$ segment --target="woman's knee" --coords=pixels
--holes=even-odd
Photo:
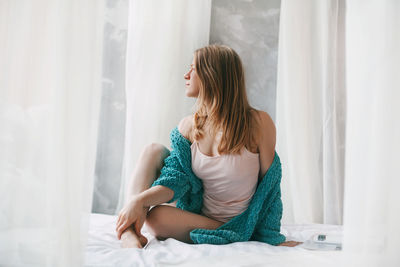
[[[162,144],[156,143],[152,143],[147,145],[146,145],[143,150],[143,154],[150,155],[161,155],[165,148],[166,149]]]
[[[145,147],[142,153],[142,157],[144,157],[150,160],[156,160],[160,168],[161,169],[164,159],[168,156],[170,152],[164,145],[157,143],[152,143],[150,144],[145,146]]]

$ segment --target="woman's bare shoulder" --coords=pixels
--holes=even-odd
[[[178,131],[187,139],[191,142],[193,141],[192,138],[193,120],[193,115],[188,115],[181,120],[178,125]]]
[[[276,130],[275,125],[272,119],[268,113],[264,111],[260,110],[254,110],[256,109],[252,110],[256,123],[257,121],[258,128],[261,134],[261,138],[262,136],[266,137],[270,137],[274,136],[273,140],[274,139],[275,139]]]

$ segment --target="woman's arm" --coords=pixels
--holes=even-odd
[[[275,153],[276,135],[276,131],[275,126],[272,119],[266,112],[262,111],[258,111],[257,117],[260,134],[259,133],[258,145],[260,165],[259,177],[260,181],[265,175],[267,171],[272,163],[274,159]]]
[[[174,191],[167,187],[161,185],[157,185],[157,186],[152,187],[144,191],[138,195],[139,201],[142,203],[143,207],[149,207],[157,205],[168,202],[172,199],[174,195]]]

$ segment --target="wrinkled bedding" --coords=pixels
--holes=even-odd
[[[116,238],[115,230],[116,216],[101,214],[91,214],[90,226],[85,257],[85,266],[278,266],[338,266],[336,260],[341,251],[315,251],[307,249],[304,244],[294,247],[273,246],[263,243],[254,241],[233,243],[226,245],[211,245],[207,244],[195,245],[184,243],[171,238],[164,241],[159,241],[150,234],[144,224],[141,232],[148,238],[149,242],[145,249],[132,249],[121,248],[121,241]],[[286,240],[305,241],[315,234],[342,234],[342,226],[321,224],[295,224],[281,226],[281,233],[286,236]]]

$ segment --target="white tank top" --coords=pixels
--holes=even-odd
[[[194,141],[191,146],[192,160],[192,170],[197,177],[202,180],[204,189],[202,213],[208,217],[222,222],[226,222],[246,210],[257,187],[258,177],[260,166],[258,153],[252,153],[243,147],[240,154],[228,154],[212,156],[205,155],[200,151],[198,142]]]

